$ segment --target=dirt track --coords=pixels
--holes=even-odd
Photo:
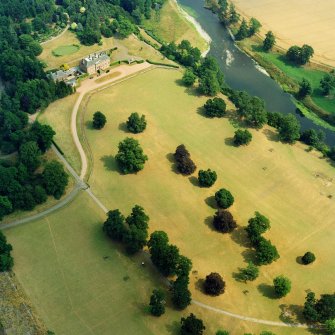
[[[335,9],[335,1],[323,0],[316,1],[310,0],[245,0],[232,0],[239,12],[246,17],[254,17],[262,23],[261,35],[264,36],[267,31],[272,30],[277,38],[277,45],[282,48],[286,49],[295,44],[300,46],[304,44],[309,44],[315,49],[314,61],[328,65],[335,66],[335,46],[334,42],[335,34],[335,21],[334,17]]]

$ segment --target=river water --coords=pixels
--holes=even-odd
[[[261,68],[249,57],[235,45],[228,31],[219,21],[216,15],[204,8],[204,2],[201,0],[177,0],[180,5],[190,7],[197,15],[196,19],[204,31],[209,35],[212,40],[210,50],[208,54],[216,58],[224,74],[226,83],[235,90],[243,90],[253,95],[260,97],[265,101],[267,110],[272,112],[291,113],[295,114],[299,120],[303,130],[311,128],[324,131],[326,135],[326,143],[331,146],[335,145],[335,132],[324,128],[315,124],[310,120],[296,113],[296,108],[290,95],[284,92],[278,84],[272,79],[268,75],[265,70]]]

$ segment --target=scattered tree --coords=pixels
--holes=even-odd
[[[33,172],[40,166],[41,162],[40,155],[41,157],[41,152],[36,142],[34,141],[29,141],[25,143],[24,143],[20,146],[19,153],[19,158],[21,162],[25,165],[30,172]]]
[[[262,26],[260,22],[256,19],[252,17],[249,22],[249,27],[248,36],[250,37],[259,32],[259,31]]]
[[[309,62],[310,58],[314,55],[314,51],[312,47],[308,45],[304,45],[301,47],[295,45],[289,48],[286,54],[286,57],[291,61],[297,64],[298,65],[304,65]]]
[[[126,230],[124,222],[125,222],[125,218],[124,217],[118,209],[107,212],[107,220],[104,222],[103,229],[107,236],[114,240],[118,241],[122,241],[123,238]]]
[[[226,285],[223,279],[220,274],[216,273],[210,273],[210,274],[206,276],[206,278],[204,282],[204,289],[206,293],[210,295],[217,296],[224,293],[225,289],[225,285]]]
[[[122,173],[128,174],[131,173],[135,173],[143,169],[144,165],[148,158],[143,152],[143,150],[140,146],[139,142],[132,138],[127,138],[118,144],[119,149],[118,153],[115,158],[118,163]]]
[[[7,243],[7,240],[4,234],[0,231],[0,272],[9,271],[11,270],[14,264],[14,261],[12,256],[11,255],[12,248],[11,244]]]
[[[224,189],[221,189],[215,193],[215,199],[218,206],[219,207],[225,209],[229,208],[234,202],[234,198],[230,192],[230,191],[227,190],[223,188]]]
[[[301,99],[306,98],[304,97],[308,96],[312,94],[312,88],[310,82],[303,78],[303,79],[299,84],[300,89],[299,87],[298,97]]]
[[[273,35],[272,31],[268,31],[265,38],[263,42],[263,48],[266,52],[272,49],[276,42],[276,40],[274,34]]]
[[[325,74],[323,78],[320,80],[320,84],[322,92],[322,94],[326,96],[330,94],[331,90],[335,87],[335,80],[334,76],[329,74]]]
[[[285,142],[292,144],[297,140],[300,138],[300,124],[296,117],[292,114],[283,115],[281,122],[281,124],[279,127],[279,136],[282,141]]]
[[[314,253],[307,251],[309,252],[307,252],[303,255],[301,259],[303,264],[306,265],[310,264],[314,262],[316,258],[314,254]]]
[[[183,335],[202,335],[204,331],[206,328],[204,325],[202,320],[197,318],[192,312],[187,318],[181,318],[181,325],[180,334]]]
[[[249,29],[247,23],[245,19],[243,19],[240,26],[238,31],[235,36],[235,39],[238,41],[242,40],[249,36]]]
[[[149,302],[150,309],[150,313],[153,315],[158,317],[165,313],[165,295],[163,291],[158,289],[154,289],[150,298],[150,304]]]
[[[328,334],[333,335],[335,334],[335,319],[330,319],[325,321],[325,328]]]
[[[101,129],[105,126],[106,122],[106,117],[102,112],[98,111],[94,113],[93,118],[93,127],[96,129]]]
[[[177,147],[175,152],[174,157],[177,162],[177,168],[179,172],[185,175],[189,175],[193,173],[196,169],[196,166],[190,157],[189,153],[183,144]]]
[[[318,148],[322,145],[325,139],[325,133],[321,130],[316,131],[315,129],[308,129],[304,131],[303,131],[300,137],[300,140],[306,144],[313,147]]]
[[[146,128],[147,124],[145,117],[145,115],[143,115],[140,117],[138,113],[132,113],[129,117],[127,123],[126,121],[127,128],[130,132],[135,133],[135,134],[143,132]]]
[[[283,276],[278,276],[273,280],[274,288],[276,295],[281,298],[282,297],[286,296],[291,290],[291,281],[287,278]]]
[[[256,253],[256,258],[259,264],[263,265],[270,264],[274,261],[275,261],[280,257],[276,248],[276,247],[271,244],[271,241],[267,240],[262,237],[260,237],[258,244],[257,242]]]
[[[171,291],[172,293],[172,300],[173,304],[177,309],[182,310],[186,308],[191,302],[191,293],[188,288],[189,281],[188,276],[180,276],[173,282]]]
[[[240,268],[238,275],[238,280],[244,281],[245,282],[249,281],[253,281],[258,278],[259,274],[259,270],[257,266],[251,262],[249,262],[247,267],[245,268]]]
[[[243,130],[239,129],[235,131],[234,140],[234,144],[238,146],[244,145],[248,145],[251,141],[252,139],[252,135],[247,129]]]
[[[214,334],[217,335],[229,335],[231,334],[227,331],[223,330],[219,330]]]
[[[262,234],[266,232],[270,227],[270,222],[268,218],[256,211],[255,213],[255,217],[249,219],[248,221],[248,225],[246,229],[249,238],[254,245],[258,242]]]
[[[225,233],[229,233],[233,231],[237,226],[236,222],[233,218],[232,214],[228,211],[226,210],[220,209],[215,213],[214,217],[213,222],[214,227],[220,232]]]
[[[189,87],[193,86],[195,82],[197,77],[192,70],[188,69],[186,69],[182,78],[182,81],[185,86]]]
[[[203,187],[210,187],[214,184],[217,179],[217,175],[216,172],[211,170],[212,169],[208,169],[206,170],[199,170],[198,175],[198,181],[200,186]]]
[[[225,115],[226,111],[226,105],[225,101],[221,98],[219,98],[215,97],[215,98],[207,100],[204,106],[205,114],[206,116],[211,118],[216,117],[222,117]]]
[[[68,181],[69,177],[67,173],[65,172],[62,164],[54,160],[47,163],[44,170],[42,174],[43,184],[48,195],[53,195],[56,199],[60,199],[63,194],[64,194],[66,186],[68,185]]]
[[[12,204],[8,197],[6,196],[0,196],[0,221],[2,220],[4,216],[12,212],[13,208]]]

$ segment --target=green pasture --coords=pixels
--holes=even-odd
[[[227,119],[208,119],[203,116],[201,108],[207,98],[198,96],[195,90],[180,86],[181,73],[175,70],[157,69],[104,90],[92,96],[87,108],[86,121],[92,120],[92,114],[98,110],[107,115],[107,124],[101,131],[86,129],[87,137],[93,153],[94,167],[89,183],[99,198],[111,208],[127,212],[133,203],[141,204],[151,217],[150,230],[165,230],[173,243],[179,246],[182,253],[192,259],[194,271],[191,276],[191,287],[194,298],[216,307],[252,317],[277,321],[282,320],[288,311],[294,320],[301,311],[293,306],[302,306],[308,288],[318,293],[333,292],[333,261],[335,254],[331,241],[335,238],[334,222],[331,214],[335,209],[334,195],[333,167],[314,152],[308,153],[305,146],[299,144],[292,146],[280,143],[274,130],[270,128],[252,132],[254,141],[247,147],[236,148],[231,144],[235,129],[228,119],[234,117],[234,112],[230,112]],[[275,264],[261,267],[260,276],[255,282],[248,284],[236,282],[233,277],[237,270],[253,257],[243,228],[256,210],[270,218],[273,228],[265,235],[277,246],[281,257]],[[135,175],[120,175],[114,158],[118,143],[128,136],[137,138],[149,158],[143,171]],[[210,189],[198,188],[195,174],[188,178],[176,173],[172,154],[178,144],[184,143],[199,169],[213,168],[219,176],[216,184]],[[229,189],[235,197],[235,205],[230,209],[240,227],[231,235],[222,235],[212,230],[211,219],[215,211],[214,192],[223,187]],[[212,271],[221,273],[227,284],[226,294],[216,298],[204,296],[199,287],[199,281]],[[292,281],[292,293],[281,299],[273,299],[271,288],[273,278],[281,274],[288,276]],[[124,123],[132,112],[146,115],[148,126],[144,133],[135,135],[128,133]],[[305,268],[296,261],[308,250],[313,251],[317,256],[316,263]]]
[[[335,100],[333,96],[329,97],[323,96],[320,87],[320,81],[326,73],[322,71],[313,69],[307,67],[303,67],[295,66],[291,63],[286,61],[284,56],[280,53],[264,52],[258,52],[265,60],[269,61],[275,65],[289,77],[297,81],[297,82],[301,82],[303,78],[307,79],[311,83],[313,90],[312,98],[316,105],[323,109],[329,113],[335,113]]]
[[[76,53],[79,49],[80,48],[79,45],[71,44],[73,45],[65,45],[59,46],[52,51],[53,55],[57,57],[60,57],[70,55]]]

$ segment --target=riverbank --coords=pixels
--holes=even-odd
[[[172,0],[176,5],[181,15],[194,26],[196,30],[207,43],[208,44],[208,48],[203,52],[202,53],[202,57],[205,57],[208,53],[210,50],[211,39],[207,32],[206,32],[195,18],[190,14],[181,6],[179,4],[177,1],[178,0]]]

